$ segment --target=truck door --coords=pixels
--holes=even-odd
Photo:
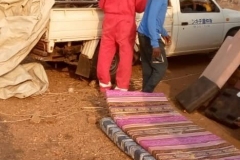
[[[204,51],[205,50],[217,49],[221,45],[222,41],[223,32],[224,26],[224,18],[222,13],[218,6],[211,0],[179,0],[178,15],[178,23],[177,21],[179,27],[178,32],[178,36],[175,51],[179,53],[184,52]]]

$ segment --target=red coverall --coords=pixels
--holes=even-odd
[[[119,47],[119,52],[120,60],[117,71],[116,75],[116,79],[117,87],[121,89],[128,89],[132,71],[133,48],[136,36],[136,25],[135,16],[136,12],[140,13],[144,11],[147,0],[99,0],[99,6],[104,12],[103,28],[102,33],[100,48],[98,59],[97,70],[97,75],[100,83],[100,87],[106,87],[111,88],[111,80],[109,71],[111,63],[116,52],[117,47]]]

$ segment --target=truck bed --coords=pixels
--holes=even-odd
[[[99,38],[101,34],[102,27],[103,13],[100,9],[96,8],[53,8],[51,11],[50,21],[49,26],[48,33],[46,39],[51,40],[55,42],[78,41],[84,40],[95,39]]]

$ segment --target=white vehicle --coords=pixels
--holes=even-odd
[[[102,27],[103,13],[97,6],[97,0],[56,0],[56,4],[52,9],[49,24],[43,37],[32,51],[31,56],[38,60],[47,61],[53,61],[57,62],[62,61],[68,64],[77,66],[76,74],[89,78],[90,77],[95,77],[97,58]],[[188,54],[213,52],[219,48],[227,36],[232,36],[240,29],[240,12],[238,11],[227,9],[223,9],[217,4],[215,0],[169,0],[169,4],[164,25],[169,34],[172,38],[172,44],[166,47],[167,57]],[[117,54],[115,55],[110,71],[111,75],[115,74],[119,60]],[[138,60],[138,41],[136,37],[136,44],[134,48],[136,52],[134,60]],[[142,14],[136,14],[136,21],[137,25],[141,20]]]

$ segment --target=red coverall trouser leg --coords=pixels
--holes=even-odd
[[[119,54],[120,60],[117,71],[116,75],[116,79],[117,87],[124,89],[128,89],[130,81],[132,70],[133,47],[136,35],[135,15],[130,15],[110,14],[106,13],[104,18],[103,27],[103,31],[101,41],[100,49],[98,58],[97,71],[97,75],[100,83],[107,84],[111,81],[110,74],[109,72],[111,63],[118,47],[119,47]]]

